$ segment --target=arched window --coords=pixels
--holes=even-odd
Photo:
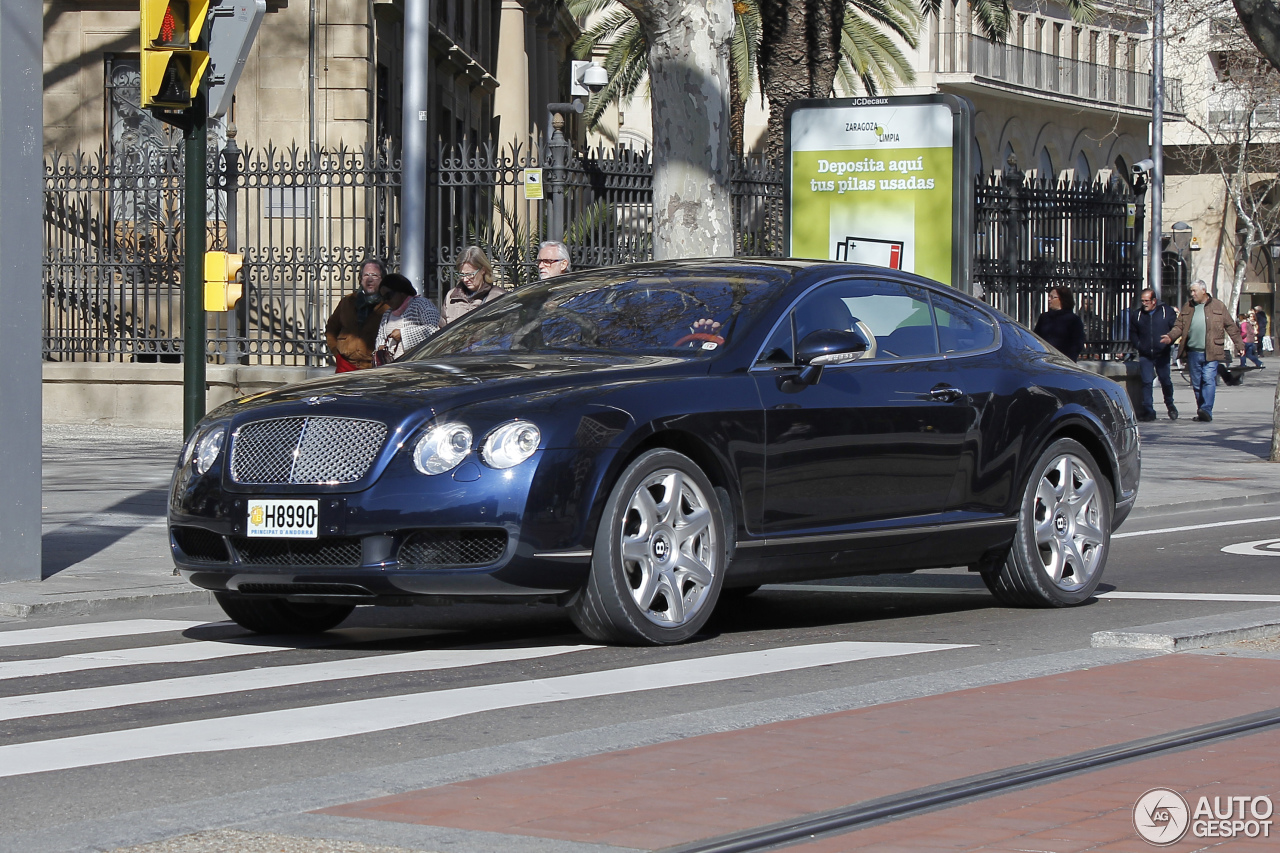
[[[1055,182],[1057,177],[1050,155],[1047,148],[1042,148],[1039,155],[1037,166],[1037,177],[1044,181]]]
[[[1089,163],[1085,153],[1082,151],[1077,154],[1074,168],[1075,174],[1075,180],[1079,182],[1091,182],[1093,179],[1093,174]]]

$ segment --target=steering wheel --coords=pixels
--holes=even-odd
[[[715,334],[699,332],[684,335],[673,344],[674,347],[679,347],[694,341],[712,342],[718,345],[724,343],[725,339],[721,336]]]

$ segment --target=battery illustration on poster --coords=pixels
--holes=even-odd
[[[950,285],[966,275],[968,265],[959,261],[969,247],[955,235],[966,233],[965,199],[973,196],[965,188],[971,177],[965,167],[970,147],[963,139],[969,132],[967,103],[953,96],[936,95],[799,102],[788,111],[787,138],[789,255],[796,257],[843,261],[906,270]]]

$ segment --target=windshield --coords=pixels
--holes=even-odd
[[[407,359],[420,360],[455,353],[523,352],[602,352],[635,355],[668,355],[711,356],[735,335],[741,335],[782,291],[787,277],[783,272],[753,270],[751,274],[737,274],[733,270],[711,278],[704,269],[687,275],[666,268],[660,272],[630,270],[625,273],[589,272],[524,287],[448,326]]]

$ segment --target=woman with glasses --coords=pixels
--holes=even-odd
[[[1059,286],[1049,290],[1048,301],[1048,309],[1040,315],[1032,331],[1073,361],[1078,361],[1085,342],[1084,326],[1081,318],[1074,313],[1074,296],[1067,286]]]
[[[378,330],[374,355],[374,365],[381,366],[395,360],[425,341],[442,326],[439,310],[428,298],[418,295],[406,276],[392,273],[382,281],[381,294],[387,307]]]
[[[464,250],[456,263],[458,284],[450,290],[445,299],[443,319],[445,325],[452,323],[473,310],[506,294],[508,291],[494,284],[494,275],[490,261],[479,247],[472,245]]]

